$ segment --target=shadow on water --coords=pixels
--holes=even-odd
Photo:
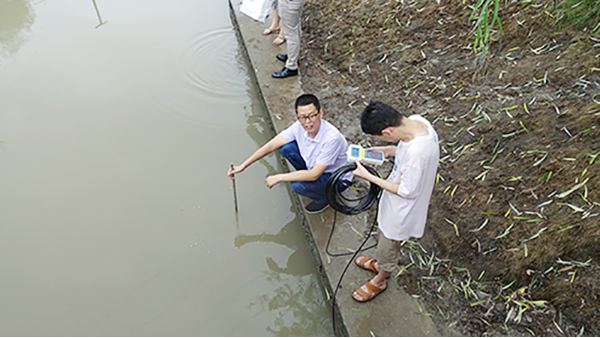
[[[23,46],[27,43],[30,37],[28,33],[35,20],[35,13],[32,8],[29,1],[25,0],[4,0],[0,2],[0,56],[8,56],[14,54]]]
[[[289,257],[285,268],[280,267],[271,257],[266,258],[267,264],[270,270],[276,273],[283,273],[298,276],[303,276],[314,272],[314,270],[302,262],[306,261],[305,256],[307,253],[294,244],[298,233],[297,228],[300,224],[296,216],[292,221],[288,223],[276,234],[262,233],[249,235],[247,234],[238,234],[233,241],[236,248],[240,248],[245,245],[251,243],[273,243],[286,246],[295,251]],[[290,211],[294,212],[293,206]]]
[[[303,241],[298,241],[298,238],[305,238],[298,216],[286,224],[276,233],[263,232],[251,234],[242,232],[236,214],[236,235],[234,239],[234,246],[239,249],[247,245],[255,245],[275,244],[287,247],[293,251],[284,264],[275,257],[265,257],[268,269],[263,271],[268,280],[277,282],[280,286],[268,293],[259,295],[250,303],[249,308],[255,310],[267,310],[277,314],[274,320],[274,324],[265,328],[276,336],[295,336],[302,332],[315,332],[319,335],[332,336],[330,316],[316,317],[316,313],[330,313],[322,310],[329,307],[326,296],[311,259],[306,260],[311,254]],[[247,79],[248,96],[253,98],[252,102],[249,107],[245,107],[247,124],[246,131],[258,148],[274,136],[273,130],[269,128],[270,122],[267,117],[264,105],[259,98],[260,93],[253,77],[250,73]],[[264,157],[253,165],[262,165],[269,175],[284,171],[284,167],[281,161],[273,162]],[[237,48],[236,58],[239,64],[246,64],[249,74],[252,69],[241,48]],[[290,210],[294,215],[297,211],[292,204]],[[280,156],[277,151],[271,155]],[[294,279],[299,282],[285,282]],[[291,193],[288,185],[287,192]]]
[[[319,332],[325,336],[324,332],[329,332],[331,325],[330,319],[326,316],[320,320],[315,320],[315,313],[323,312],[323,308],[327,307],[326,298],[319,280],[316,275],[314,267],[308,263],[306,257],[311,255],[307,248],[298,241],[298,237],[303,237],[298,216],[284,226],[276,233],[259,232],[254,234],[242,233],[237,215],[236,216],[236,235],[234,239],[234,246],[239,249],[247,245],[258,244],[263,245],[271,243],[287,247],[293,251],[284,264],[277,262],[277,257],[265,257],[268,270],[263,271],[269,281],[276,281],[280,286],[268,293],[259,295],[249,305],[249,309],[254,310],[258,309],[277,313],[274,319],[274,324],[265,329],[277,336],[294,336],[301,332]],[[258,148],[274,135],[271,129],[264,127],[269,125],[266,119],[265,109],[258,99],[254,99],[251,108],[247,110],[247,125],[246,132],[254,141]],[[254,164],[264,166],[269,176],[283,170],[279,161],[274,165],[265,158]],[[285,282],[293,278],[300,282]],[[295,213],[295,208],[291,205],[290,212]],[[256,97],[259,93],[253,92],[250,96]]]
[[[246,245],[260,243],[272,243],[282,245],[292,249],[293,253],[289,256],[285,265],[281,266],[271,257],[265,257],[268,268],[265,272],[268,281],[274,281],[281,285],[271,292],[257,296],[255,300],[250,303],[249,308],[265,310],[278,313],[274,321],[274,327],[270,326],[266,330],[277,336],[293,336],[301,332],[318,332],[322,333],[329,332],[331,325],[330,317],[324,317],[319,320],[315,320],[315,314],[323,312],[323,308],[328,307],[322,288],[313,268],[306,260],[307,255],[311,255],[307,248],[296,245],[298,236],[302,236],[297,216],[275,234],[264,233],[252,234],[238,234],[234,240],[235,247],[240,248]],[[297,283],[285,282],[292,277],[301,281]]]

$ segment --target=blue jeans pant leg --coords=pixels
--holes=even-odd
[[[296,170],[308,170],[305,162],[301,155],[296,140],[291,142],[284,145],[279,149],[281,154],[289,161]]]
[[[308,182],[290,182],[290,186],[295,193],[312,199],[315,203],[322,204],[326,202],[325,193],[325,187],[328,180],[332,173],[325,173],[316,180]],[[307,170],[306,164],[299,151],[299,149],[296,141],[289,142],[280,148],[281,153],[292,165],[297,170]]]
[[[325,197],[325,189],[327,182],[331,175],[331,173],[323,173],[317,180],[308,182],[290,182],[290,185],[293,191],[298,194],[312,199],[315,203],[319,204],[323,204],[327,201]]]

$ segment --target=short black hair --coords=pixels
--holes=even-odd
[[[313,104],[317,111],[318,112],[320,111],[321,107],[318,99],[315,95],[311,94],[304,94],[300,96],[296,99],[295,106],[295,111],[297,115],[297,110],[299,106],[306,106],[312,104]]]
[[[384,103],[377,101],[372,101],[363,111],[361,115],[361,127],[364,133],[377,136],[382,135],[382,130],[389,127],[396,127],[402,125],[402,119],[404,116],[394,108]]]

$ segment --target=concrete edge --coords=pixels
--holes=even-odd
[[[305,211],[304,206],[299,196],[290,192],[297,214],[300,215],[302,228],[316,268],[320,276],[321,282],[327,293],[328,299],[330,306],[334,307],[336,326],[343,336],[349,336],[349,334],[337,302],[332,304],[332,297],[334,293],[331,282],[328,277],[315,239],[312,232],[309,219]],[[245,58],[252,70],[256,69],[249,54],[237,17],[233,3],[232,2],[236,0],[230,0],[229,3],[231,20],[239,43]],[[253,74],[252,79],[255,83],[258,89],[261,102],[268,114],[268,121],[273,131],[278,132],[282,131],[275,127],[273,112],[269,108],[263,91],[257,77],[256,72],[252,72]],[[289,171],[293,169],[287,161],[280,155],[276,154],[278,161],[285,166],[287,166]],[[302,91],[298,91],[295,96],[296,97],[300,95]],[[298,88],[300,83],[299,78],[298,78]]]
[[[347,254],[362,243],[364,236],[357,236],[357,232],[367,232],[370,227],[365,217],[349,216],[335,213],[331,208],[317,215],[309,215],[305,212],[303,204],[310,200],[292,193],[290,187],[286,183],[298,215],[321,282],[327,293],[328,299],[336,315],[333,323],[336,328],[335,334],[347,336],[438,336],[443,334],[435,325],[430,315],[417,299],[419,295],[410,295],[403,286],[390,279],[385,296],[366,303],[357,302],[351,296],[352,292],[361,286],[374,275],[369,271],[349,266],[353,263]],[[274,131],[279,132],[296,121],[293,106],[294,101],[302,92],[302,64],[299,76],[282,79],[271,78],[271,73],[280,70],[284,65],[275,59],[275,55],[286,53],[286,46],[276,46],[269,42],[275,37],[260,34],[268,23],[257,22],[239,11],[240,0],[229,0],[231,20],[240,42],[241,49],[254,73],[248,81],[254,81],[259,87],[259,94],[269,116],[268,120]],[[275,154],[280,162],[288,166],[288,171],[294,170],[281,155]],[[337,297],[333,300],[338,281],[340,285]],[[337,214],[337,225],[334,229],[334,222]],[[330,250],[326,248],[331,237]]]

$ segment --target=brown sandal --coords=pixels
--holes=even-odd
[[[375,286],[370,282],[372,281],[368,281],[365,285],[368,291],[368,293],[364,291],[363,291],[362,287],[358,288],[355,292],[359,294],[362,298],[363,299],[358,299],[352,294],[353,299],[359,302],[367,302],[371,300],[377,296],[380,293],[386,290],[387,289],[387,285],[381,289]]]
[[[369,270],[374,272],[377,273],[380,271],[376,270],[375,265],[376,260],[374,258],[367,256],[360,256],[355,262],[358,266],[366,270]],[[367,264],[367,267],[365,267],[365,264]]]

